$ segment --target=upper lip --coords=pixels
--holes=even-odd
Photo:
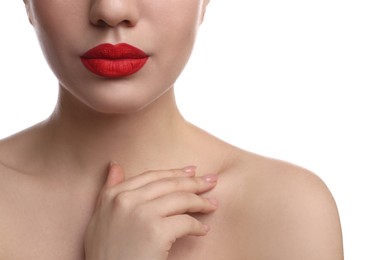
[[[116,45],[105,43],[92,48],[84,54],[83,53],[82,58],[89,59],[139,59],[146,58],[149,56],[141,50],[135,47],[125,43],[121,43]]]

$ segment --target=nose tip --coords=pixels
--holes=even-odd
[[[92,4],[90,10],[89,18],[91,23],[97,26],[102,27],[116,27],[122,25],[129,27],[135,26],[139,18],[138,11],[136,4],[136,0],[92,0]]]

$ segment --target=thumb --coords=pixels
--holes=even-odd
[[[124,181],[125,178],[123,169],[119,164],[115,162],[111,162],[109,167],[109,171],[104,186],[105,187],[107,188],[112,187]]]
[[[112,187],[124,181],[125,178],[124,173],[122,167],[118,164],[114,162],[111,162],[109,168],[108,167],[108,172],[105,183],[104,183],[96,202],[95,206],[95,210],[101,205],[104,191],[108,188]]]

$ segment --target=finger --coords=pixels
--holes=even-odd
[[[200,196],[193,193],[181,192],[176,192],[158,198],[149,202],[144,206],[151,212],[156,212],[159,216],[163,217],[167,217],[187,213],[202,213],[204,214],[214,212],[217,208],[217,199],[204,198]]]
[[[117,201],[119,205],[127,205],[126,207],[131,207],[137,204],[141,205],[145,203],[148,203],[161,197],[174,193],[179,194],[180,192],[185,193],[193,193],[194,195],[203,193],[208,191],[215,187],[217,180],[217,176],[213,175],[208,175],[200,178],[199,177],[191,178],[182,177],[176,178],[167,178],[156,182],[150,183],[142,187],[135,190],[127,190],[123,192],[117,193],[116,190],[112,190],[108,195],[109,200],[115,196],[115,201]],[[161,204],[157,203],[155,209],[161,208]],[[156,212],[155,210],[150,212]]]
[[[192,236],[203,236],[207,234],[211,228],[207,225],[202,223],[193,217],[190,216],[186,214],[182,214],[184,215],[177,215],[169,217],[164,219],[164,223],[173,236],[173,241],[177,241],[176,240],[185,236],[191,235]]]
[[[134,190],[152,182],[167,178],[184,177],[192,177],[195,175],[196,167],[194,166],[188,166],[181,169],[161,170],[157,170],[149,171],[133,177],[126,180],[115,188],[116,192],[118,193],[126,191]]]
[[[104,185],[104,188],[109,188],[118,185],[118,184],[123,182],[125,178],[125,175],[123,169],[119,164],[112,162],[109,167],[109,169],[106,181]]]
[[[124,173],[122,167],[118,164],[114,162],[111,162],[108,168],[108,171],[106,179],[104,184],[99,194],[95,203],[95,210],[100,206],[103,200],[103,198],[106,198],[111,197],[107,195],[109,195],[109,190],[116,185],[124,181]]]
[[[191,193],[200,194],[210,190],[215,187],[218,178],[217,175],[208,175],[206,176],[190,178],[181,177],[173,178],[167,178],[147,184],[135,190],[136,194],[138,193],[138,196],[144,200],[152,200],[170,193],[179,192],[187,192]]]

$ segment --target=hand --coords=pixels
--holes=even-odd
[[[187,213],[210,213],[216,210],[216,200],[203,198],[199,195],[214,188],[217,180],[216,175],[212,175],[201,177],[194,177],[195,169],[191,168],[145,172],[137,176],[125,180],[123,169],[117,164],[111,164],[105,184],[99,194],[95,210],[87,228],[84,242],[86,260],[166,260],[173,243],[179,238],[190,235],[197,236],[205,236],[210,228]]]

